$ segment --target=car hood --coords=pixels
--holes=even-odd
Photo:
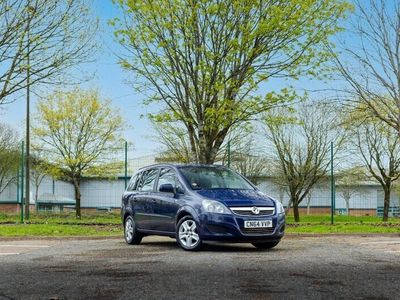
[[[203,189],[195,191],[203,197],[211,200],[215,200],[221,202],[227,206],[231,207],[250,206],[274,206],[274,200],[258,191],[254,190],[249,190],[227,189]]]

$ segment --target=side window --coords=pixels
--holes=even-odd
[[[140,172],[138,175],[138,177],[136,181],[135,190],[137,191],[141,190],[141,188],[143,184],[143,180],[145,175],[146,175],[147,171],[143,171],[145,172]]]
[[[170,184],[175,187],[177,188],[178,192],[183,192],[183,189],[181,185],[177,179],[176,176],[175,172],[171,169],[167,168],[162,168],[164,169],[161,169],[158,181],[157,187],[157,191],[159,191],[161,185],[164,184]]]
[[[141,183],[139,187],[138,186],[138,190],[143,191],[153,191],[154,184],[157,176],[158,170],[159,169],[151,169],[149,170],[144,172],[141,179]]]
[[[130,179],[127,189],[127,191],[134,191],[136,187],[137,180],[138,180],[139,175],[138,173],[136,174]]]

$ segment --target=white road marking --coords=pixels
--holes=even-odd
[[[18,255],[21,253],[0,253],[0,256],[13,255]]]
[[[400,250],[387,250],[389,251],[384,251],[387,253],[400,253]]]
[[[7,247],[24,248],[48,248],[51,246],[45,245],[17,245],[19,244],[11,245],[1,245],[0,243],[0,247]]]
[[[380,244],[400,244],[400,241],[377,241],[373,242],[366,242],[359,244],[361,245],[365,245]]]

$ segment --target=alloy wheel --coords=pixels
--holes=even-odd
[[[179,239],[182,245],[189,249],[192,249],[196,247],[200,241],[200,237],[197,233],[196,226],[196,224],[194,220],[188,219],[181,223],[181,224],[179,228]]]
[[[129,217],[126,221],[125,226],[125,236],[126,240],[128,243],[132,240],[134,232],[134,228],[132,219],[130,218]]]

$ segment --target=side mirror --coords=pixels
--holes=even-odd
[[[166,183],[168,184],[164,184],[160,185],[159,190],[160,192],[173,193],[175,194],[175,189],[172,184]]]

